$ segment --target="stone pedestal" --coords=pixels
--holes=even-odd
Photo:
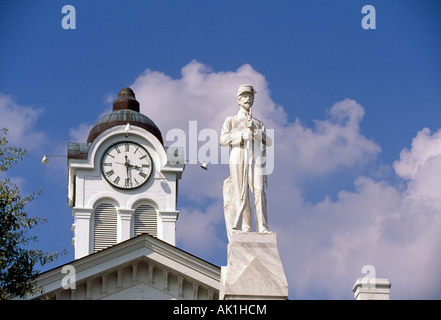
[[[220,300],[230,300],[243,299],[247,300],[260,299],[287,299],[288,295],[288,285],[277,247],[277,238],[275,233],[262,234],[253,232],[248,232],[232,231],[230,242],[228,246],[227,266],[221,267],[221,277]]]

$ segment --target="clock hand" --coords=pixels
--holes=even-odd
[[[143,168],[139,167],[141,166],[133,165],[129,164],[129,166],[132,168],[138,169],[138,170]]]
[[[129,170],[130,165],[128,161],[128,157],[129,156],[125,155],[125,160],[126,162],[124,164],[126,168],[126,177],[125,184],[128,188],[130,182],[129,175],[130,175]]]
[[[113,163],[124,165],[127,167],[138,169],[141,169],[141,167],[136,165],[129,164],[128,162],[124,163],[119,162],[115,162]]]
[[[114,162],[114,163],[126,166],[127,167],[136,168],[140,168],[140,167],[133,165],[132,165],[127,162],[124,163],[120,162]]]
[[[127,155],[125,156],[125,160],[126,162],[124,164],[126,168],[127,178],[129,174],[129,168],[130,164],[129,164]]]

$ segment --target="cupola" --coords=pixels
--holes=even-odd
[[[128,123],[132,126],[137,126],[143,128],[152,134],[163,144],[162,134],[154,122],[149,118],[140,112],[140,105],[136,98],[132,88],[126,87],[119,91],[117,98],[113,103],[113,109],[111,113],[105,115],[99,119],[91,130],[88,137],[87,142],[88,144],[92,143],[97,136],[104,131],[109,128],[120,125],[125,125]]]

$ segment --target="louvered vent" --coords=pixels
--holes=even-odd
[[[101,204],[95,209],[94,216],[94,252],[96,252],[106,248],[117,243],[117,213],[115,207],[110,204]]]
[[[134,230],[135,236],[139,235],[143,233],[147,233],[152,236],[157,237],[157,213],[155,209],[150,205],[141,205],[135,210],[134,225]]]

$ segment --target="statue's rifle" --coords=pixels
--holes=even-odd
[[[244,157],[244,163],[243,180],[241,196],[241,205],[236,216],[232,229],[236,231],[239,221],[242,216],[243,212],[245,209],[247,202],[246,196],[248,188],[248,176],[250,161],[251,143],[253,142],[249,138],[246,142],[244,152],[245,152]],[[252,118],[251,107],[250,109],[247,121],[248,125],[248,129],[251,133],[252,123]]]

